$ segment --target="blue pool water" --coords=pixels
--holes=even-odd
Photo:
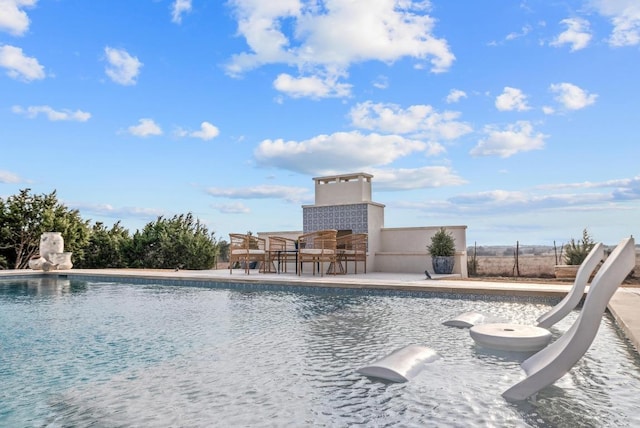
[[[501,427],[640,426],[637,408],[640,391],[640,359],[609,318],[605,318],[592,348],[569,374],[539,394],[536,401],[517,404],[505,402],[499,394],[524,377],[518,365],[527,355],[492,352],[476,347],[466,330],[441,326],[441,322],[463,311],[474,310],[522,323],[530,323],[550,305],[537,303],[371,295],[335,290],[328,292],[215,288],[120,283],[32,279],[0,282],[0,427],[56,427],[79,426],[114,427],[306,426]],[[370,380],[356,373],[357,368],[413,342],[435,348],[443,357],[406,384],[391,384]],[[552,331],[556,338],[572,324],[578,313],[573,313]]]

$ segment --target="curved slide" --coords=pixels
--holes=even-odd
[[[549,328],[569,314],[578,304],[583,297],[585,289],[590,277],[598,265],[604,258],[604,245],[598,242],[592,249],[579,267],[573,286],[566,296],[556,305],[547,312],[538,317],[536,321],[539,328]],[[465,312],[453,318],[444,322],[443,325],[464,328],[470,328],[478,324],[491,323],[495,323],[499,321],[488,321],[488,317],[481,313],[475,312]],[[522,328],[517,326],[515,328]]]
[[[591,275],[598,265],[604,258],[604,245],[598,242],[592,249],[580,266],[575,279],[574,284],[569,293],[556,305],[550,310],[537,319],[537,327],[549,328],[569,314],[578,304],[583,296],[585,288]]]
[[[524,361],[521,366],[526,373],[527,377],[504,392],[502,396],[509,401],[525,400],[547,386],[552,384],[566,374],[584,355],[592,343],[598,331],[602,317],[609,301],[621,283],[634,268],[636,260],[634,238],[630,237],[622,241],[605,261],[593,281],[580,314],[577,319],[568,331],[556,341]]]

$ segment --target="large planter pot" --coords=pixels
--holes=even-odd
[[[571,280],[575,279],[577,272],[581,265],[554,265],[554,272],[556,279],[564,279]]]
[[[42,266],[45,261],[46,261],[43,257],[39,256],[34,256],[29,260],[28,265],[30,269],[35,270],[42,270]]]
[[[53,253],[51,262],[55,265],[57,265],[57,269],[64,270],[71,269],[73,265],[71,259],[72,252],[62,252],[60,253]]]
[[[52,262],[51,257],[51,253],[62,253],[64,250],[64,241],[62,236],[60,232],[46,232],[41,235],[39,248],[40,256],[45,258],[47,261]]]
[[[455,256],[432,256],[432,263],[433,269],[435,274],[450,274],[453,272],[455,261]]]

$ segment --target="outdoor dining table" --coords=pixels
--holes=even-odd
[[[282,254],[295,254],[295,271],[297,275],[298,271],[298,249],[294,249],[296,250],[276,250],[277,258],[277,273],[280,274],[281,272]],[[285,256],[285,264],[287,259]]]
[[[283,260],[282,254],[295,254],[295,273],[298,274],[298,249],[293,250],[276,250],[277,258],[277,274],[281,274],[281,267]],[[333,270],[337,268],[337,274],[343,274],[345,273],[341,258],[339,253],[338,255],[338,259],[334,262],[331,263],[326,273],[333,273]],[[286,257],[284,262],[286,264]]]

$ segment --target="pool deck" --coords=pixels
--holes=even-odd
[[[253,269],[249,275],[238,269],[231,274],[228,269],[190,271],[186,270],[171,271],[167,270],[124,269],[73,269],[45,273],[40,271],[24,270],[8,270],[0,271],[0,279],[14,277],[42,275],[90,276],[110,278],[138,278],[172,280],[190,280],[220,282],[257,283],[300,286],[305,284],[314,286],[365,289],[379,289],[467,294],[481,294],[515,296],[541,296],[562,298],[570,290],[572,283],[565,284],[522,281],[488,281],[461,279],[455,276],[438,276],[430,280],[419,274],[408,274],[373,272],[365,274],[329,275],[322,276],[305,273],[300,276],[290,273],[259,273]],[[638,352],[640,352],[640,287],[620,287],[609,303],[608,308],[619,326]]]

